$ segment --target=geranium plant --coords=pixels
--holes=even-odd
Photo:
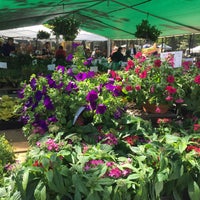
[[[184,90],[180,84],[180,72],[174,68],[172,64],[169,60],[161,61],[159,57],[155,56],[146,57],[140,52],[138,52],[134,59],[129,61],[127,67],[125,68],[126,72],[124,75],[126,79],[126,87],[130,87],[129,93],[135,102],[138,107],[142,106],[147,103],[155,105],[158,113],[160,112],[159,106],[165,104],[172,106],[175,104],[179,104],[184,102],[183,98],[185,94]]]

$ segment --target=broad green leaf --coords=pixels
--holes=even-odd
[[[28,184],[29,178],[29,170],[25,170],[23,175],[22,186],[22,187],[25,192]]]
[[[192,184],[191,182],[188,186],[188,192],[191,200],[199,200],[200,198],[200,189],[198,184],[197,184],[194,180]]]
[[[35,189],[34,194],[35,199],[38,200],[46,200],[46,188],[45,184],[41,181],[40,181]]]
[[[160,182],[156,182],[155,184],[155,188],[156,198],[160,196],[160,194],[163,189],[163,182],[162,181]]]

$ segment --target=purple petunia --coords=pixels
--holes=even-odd
[[[72,68],[70,68],[67,70],[67,74],[72,77],[74,76],[74,74]]]
[[[51,100],[49,96],[45,96],[44,101],[44,106],[45,106],[47,110],[53,110],[54,108],[54,107]]]
[[[71,62],[73,58],[73,54],[69,54],[66,59],[67,62]]]
[[[89,71],[87,74],[87,78],[93,78],[95,76],[95,72],[93,71]]]
[[[99,104],[97,107],[96,112],[96,114],[104,114],[106,111],[107,107],[103,104]]]
[[[72,91],[73,90],[78,91],[78,89],[77,85],[73,82],[70,81],[66,87],[65,89],[68,93],[69,95]]]
[[[65,67],[60,65],[58,65],[56,69],[57,71],[61,71],[62,73],[63,74],[65,70]]]
[[[47,75],[46,78],[48,82],[50,88],[56,88],[56,85],[55,80],[52,79],[51,75]]]
[[[81,72],[79,73],[75,76],[75,79],[78,81],[84,81],[87,77],[87,73],[83,72]]]
[[[25,88],[22,88],[22,89],[18,91],[18,98],[23,99],[24,98],[24,94]]]
[[[37,92],[36,90],[35,97],[36,101],[38,102],[42,99],[42,95],[43,95],[42,91],[38,90]]]
[[[92,90],[87,94],[86,99],[87,101],[92,102],[96,101],[98,98],[98,93],[94,90]]]
[[[52,116],[48,117],[48,122],[57,122],[58,120],[55,116]]]
[[[30,82],[30,87],[31,85],[32,90],[36,90],[36,79],[34,78],[32,78]]]

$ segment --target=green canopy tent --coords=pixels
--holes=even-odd
[[[72,15],[82,21],[81,29],[112,39],[135,39],[134,33],[136,32],[136,25],[140,24],[143,19],[147,19],[152,26],[154,25],[162,32],[161,36],[167,36],[187,34],[200,33],[200,0],[124,0],[48,0],[8,0],[4,1],[0,1],[0,29],[3,30],[11,28],[30,26],[44,23],[48,20],[57,16],[64,15]]]

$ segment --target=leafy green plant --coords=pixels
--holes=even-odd
[[[41,30],[39,31],[38,31],[37,35],[37,39],[49,39],[50,37],[50,33],[49,33],[45,31]]]
[[[0,99],[0,120],[9,121],[7,120],[13,119],[19,116],[15,111],[16,107],[16,105],[17,105],[19,101],[18,102],[18,98],[14,97],[10,97],[7,95],[3,95]]]
[[[162,32],[155,27],[157,26],[151,26],[149,22],[147,21],[149,20],[142,20],[141,24],[138,24],[136,27],[137,31],[136,29],[135,36],[138,38],[142,38],[148,41],[149,40],[155,42],[161,33]]]
[[[0,185],[2,185],[3,181],[3,174],[6,173],[7,173],[7,171],[10,165],[14,163],[15,161],[15,157],[13,149],[11,145],[5,137],[5,135],[0,135],[0,149],[1,147],[0,158]]]

